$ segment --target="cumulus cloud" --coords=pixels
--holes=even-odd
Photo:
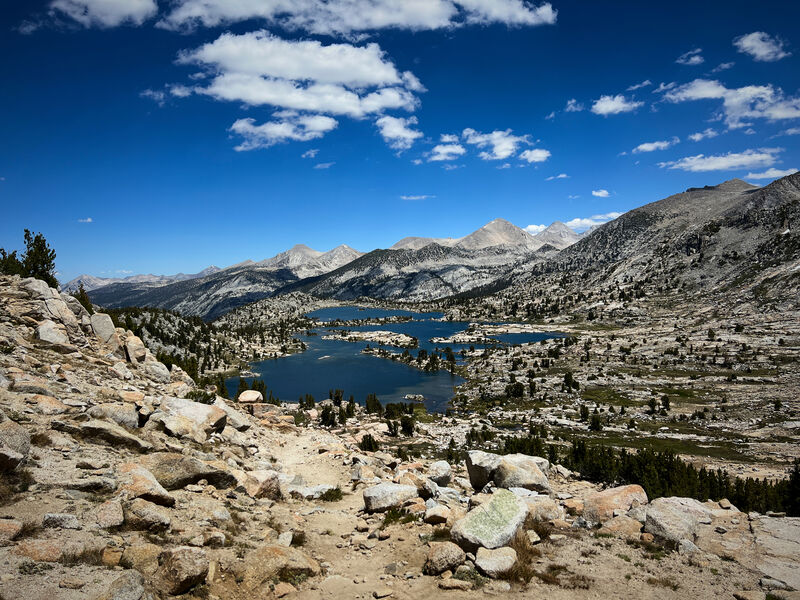
[[[51,14],[65,16],[85,27],[99,27],[106,28],[119,26],[125,24],[140,25],[157,13],[158,8],[155,0],[53,0],[49,5]]]
[[[466,153],[466,149],[461,144],[455,143],[448,143],[446,144],[440,144],[435,146],[430,153],[428,160],[432,162],[443,161],[449,161],[454,160]]]
[[[315,158],[319,151],[319,149],[314,148],[316,149],[310,149],[304,152],[301,156],[302,159],[311,158],[311,159]]]
[[[93,223],[93,218],[91,217],[87,217],[85,218],[79,218],[78,221],[80,223]]]
[[[157,24],[163,28],[184,30],[202,26],[211,27],[259,18],[270,25],[289,30],[303,30],[310,33],[334,35],[352,35],[362,32],[386,29],[402,29],[416,31],[458,27],[471,24],[503,24],[509,26],[533,26],[553,24],[557,21],[557,12],[549,2],[538,5],[522,0],[387,0],[236,0],[176,0],[172,10]]]
[[[580,112],[584,110],[584,106],[575,99],[574,98],[568,100],[565,108],[565,112]]]
[[[547,177],[545,181],[550,181],[558,179],[564,179],[569,178],[569,175],[568,175],[564,173],[560,173],[560,174],[552,176]]]
[[[667,149],[672,146],[679,143],[680,139],[678,137],[674,137],[669,140],[659,140],[661,141],[648,142],[640,144],[631,151],[634,153],[644,153]]]
[[[598,197],[606,198],[610,195],[608,191],[605,189],[597,189],[599,190],[594,190],[591,192],[593,196]]]
[[[544,149],[527,149],[519,154],[519,158],[529,163],[537,163],[546,161],[551,155],[551,151]]]
[[[502,160],[514,155],[521,144],[529,144],[528,136],[514,136],[511,129],[503,130],[496,130],[490,133],[482,133],[470,128],[465,128],[462,133],[462,136],[465,140],[467,144],[475,145],[479,148],[488,148],[478,155],[484,160]],[[546,156],[540,160],[546,160]]]
[[[622,213],[613,211],[608,213],[596,215],[589,217],[579,218],[575,218],[566,222],[565,225],[579,233],[613,220],[619,217]]]
[[[425,89],[412,73],[399,71],[376,43],[363,46],[341,43],[325,45],[317,41],[301,40],[284,40],[264,30],[239,35],[226,33],[196,49],[182,52],[177,61],[182,64],[200,65],[213,75],[205,86],[194,87],[194,91],[220,100],[242,102],[253,106],[268,105],[293,110],[349,116],[359,118],[389,109],[414,110],[419,102],[414,94]]]
[[[604,95],[594,102],[591,108],[592,113],[604,116],[634,111],[645,103],[639,101],[629,100],[620,94],[614,96],[608,95]]]
[[[695,66],[704,63],[704,59],[701,54],[703,50],[700,48],[696,48],[685,53],[676,59],[676,63],[684,65]]]
[[[401,195],[400,198],[407,201],[419,201],[423,200],[436,198],[436,195],[421,194],[423,195]]]
[[[764,32],[757,31],[737,37],[733,40],[733,44],[740,53],[744,53],[750,55],[755,61],[766,62],[773,62],[792,55],[784,49],[785,44],[781,39],[771,36]]]
[[[708,139],[716,137],[719,135],[717,131],[711,128],[708,128],[703,131],[692,134],[691,133],[688,137],[691,141],[698,142],[704,139]]]
[[[540,233],[545,230],[547,226],[543,224],[536,225],[532,224],[525,227],[524,230],[533,235]]]
[[[739,88],[728,88],[716,80],[696,79],[691,82],[671,89],[663,95],[666,100],[674,103],[701,100],[722,100],[721,114],[729,128],[733,129],[751,126],[750,119],[763,119],[774,121],[800,118],[800,97],[786,97],[782,90],[771,85],[752,85]]]
[[[750,149],[737,153],[730,152],[726,154],[708,156],[701,154],[682,158],[678,160],[658,163],[661,168],[676,169],[692,172],[702,172],[728,170],[748,169],[773,166],[778,160],[777,155],[782,152],[783,148],[762,148],[760,149]]]
[[[798,172],[798,169],[792,168],[784,170],[780,170],[775,168],[770,168],[765,171],[760,173],[749,173],[743,178],[748,179],[753,179],[757,180],[762,179],[775,179],[791,175]]]
[[[459,141],[459,136],[454,134],[442,134],[440,137],[440,141],[443,143],[449,143],[447,144],[458,143]]]
[[[279,119],[258,125],[253,118],[238,119],[228,130],[242,137],[243,141],[235,147],[235,151],[247,151],[265,148],[287,141],[307,141],[320,138],[326,133],[336,128],[338,123],[335,119],[322,115],[301,115],[289,112],[279,113]]]
[[[627,88],[627,91],[634,91],[652,85],[652,82],[648,79],[649,80],[645,80],[640,83],[632,85]]]
[[[415,125],[419,122],[416,117],[401,118],[389,116],[384,116],[375,121],[378,127],[381,135],[390,147],[400,151],[409,149],[417,139],[423,136],[422,132],[414,129],[410,126]]]

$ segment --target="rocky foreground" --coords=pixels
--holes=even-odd
[[[162,598],[417,598],[435,594],[459,599],[511,593],[523,598],[767,598],[798,598],[800,586],[800,518],[743,513],[727,501],[704,502],[683,498],[648,498],[639,485],[602,489],[539,457],[470,452],[462,465],[427,459],[404,461],[387,453],[362,451],[366,434],[381,440],[382,423],[358,411],[337,433],[314,426],[315,409],[302,415],[313,424],[298,426],[289,409],[265,404],[257,391],[249,391],[233,402],[201,389],[179,368],[166,369],[133,333],[115,328],[108,315],[87,313],[78,302],[36,280],[3,277],[0,288],[0,598],[136,600]]]

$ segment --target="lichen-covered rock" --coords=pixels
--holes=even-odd
[[[134,405],[126,404],[105,403],[94,406],[89,409],[88,413],[92,418],[111,421],[128,429],[136,429],[139,425],[139,414]]]
[[[26,428],[9,419],[5,419],[0,424],[0,472],[13,470],[24,460],[25,460],[30,452],[30,435]]]
[[[458,544],[469,551],[473,551],[480,547],[492,549],[507,545],[514,537],[526,519],[528,512],[527,506],[523,500],[508,490],[500,489],[494,492],[489,500],[471,510],[466,516],[455,523],[451,531],[451,537]]]
[[[418,492],[416,487],[409,485],[404,485],[386,482],[376,485],[366,489],[363,492],[363,498],[367,512],[382,512],[401,506],[404,502],[418,496]]]

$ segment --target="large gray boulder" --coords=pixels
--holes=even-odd
[[[94,313],[91,317],[91,323],[94,334],[102,343],[112,343],[116,335],[116,330],[113,321],[109,315],[102,313]]]
[[[175,499],[157,480],[149,470],[137,463],[129,462],[117,466],[118,482],[119,482],[118,495],[123,500],[131,500],[135,498],[142,498],[151,502],[172,507],[175,503]]]
[[[105,592],[94,598],[94,600],[149,600],[153,597],[150,593],[146,591],[144,577],[138,571],[132,570],[127,570],[114,580]]]
[[[490,499],[470,511],[466,516],[455,523],[451,531],[451,537],[455,542],[468,551],[473,551],[480,547],[492,549],[507,545],[513,538],[524,523],[528,513],[527,505],[522,498],[505,489],[498,489],[491,495]]]
[[[227,419],[227,412],[216,406],[203,404],[190,400],[171,397],[163,397],[160,403],[159,410],[152,414],[148,423],[160,423],[164,428],[166,432],[175,437],[185,437],[190,438],[199,443],[204,443],[210,434],[224,431]]]
[[[363,494],[366,510],[369,512],[383,512],[398,507],[407,500],[414,498],[418,496],[418,492],[416,487],[409,485],[404,485],[386,482],[373,486],[364,490]]]
[[[466,464],[471,485],[476,490],[481,490],[492,480],[495,471],[499,465],[501,456],[481,451],[471,451],[467,453]]]
[[[447,486],[450,482],[452,474],[451,467],[448,462],[441,460],[443,461],[437,461],[431,464],[428,470],[428,478],[439,486]]]
[[[513,487],[522,488],[539,492],[550,493],[550,488],[547,478],[540,468],[539,463],[533,457],[522,454],[511,454],[502,456],[493,475],[493,480],[497,486],[508,489]]]
[[[640,485],[626,485],[607,489],[594,493],[584,498],[584,505],[583,518],[593,523],[601,523],[611,519],[616,511],[626,512],[632,508],[646,505],[648,501],[647,494]]]
[[[68,345],[70,341],[64,327],[57,324],[51,320],[45,320],[38,325],[36,331],[36,338],[41,341],[50,344],[62,346]]]
[[[243,585],[246,590],[261,590],[265,584],[273,581],[278,575],[288,578],[302,578],[320,575],[320,567],[318,563],[303,552],[293,547],[285,547],[275,544],[266,544],[252,551],[246,555],[242,566],[243,576]]]
[[[136,429],[139,425],[139,414],[135,406],[128,404],[123,404],[107,403],[94,406],[89,409],[88,413],[92,418],[111,421],[128,429]]]
[[[155,576],[159,589],[165,591],[171,595],[178,595],[183,594],[205,580],[209,567],[209,561],[204,550],[194,547],[183,546],[163,551],[159,557],[160,566]]]
[[[452,570],[464,563],[466,556],[463,550],[457,545],[451,542],[432,542],[423,568],[423,572],[428,575],[438,575],[448,570]]]
[[[144,344],[140,338],[136,336],[128,336],[125,342],[125,351],[127,360],[132,363],[143,363],[147,355],[147,352]]]
[[[220,489],[232,487],[237,484],[237,480],[231,473],[204,463],[196,458],[170,452],[157,452],[145,456],[138,462],[151,473],[161,486],[168,490],[176,490],[204,479],[210,484]]]
[[[508,547],[494,549],[478,548],[476,555],[475,564],[478,570],[484,575],[491,578],[498,578],[506,575],[512,570],[517,560],[517,555],[515,549]]]
[[[700,519],[709,520],[712,515],[711,511],[697,500],[689,498],[666,497],[657,499],[650,503],[647,509],[644,531],[650,533],[659,538],[677,543],[685,539],[693,542]]]
[[[171,379],[169,370],[163,363],[156,361],[146,362],[142,366],[147,377],[159,383],[169,383]]]
[[[80,435],[86,438],[92,438],[101,440],[113,445],[122,445],[141,452],[145,452],[153,448],[151,444],[128,432],[123,428],[115,423],[95,419],[81,424],[79,430]]]

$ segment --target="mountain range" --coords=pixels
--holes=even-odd
[[[581,237],[559,221],[534,236],[504,219],[496,219],[467,236],[460,238],[405,238],[386,250],[378,250],[365,254],[344,244],[324,253],[301,244],[260,262],[248,260],[223,269],[211,267],[200,274],[189,276],[134,276],[122,279],[104,279],[83,275],[67,283],[63,288],[72,291],[82,282],[94,302],[110,308],[135,305],[165,308],[213,319],[234,307],[278,293],[301,289],[349,299],[364,295],[397,299],[424,300],[460,292],[495,281],[498,272],[504,272],[526,255],[539,252],[543,255],[566,247]],[[341,283],[341,289],[334,289],[337,281]]]
[[[90,290],[91,300],[104,307],[153,306],[213,319],[238,306],[270,296],[299,291],[321,297],[352,301],[360,297],[413,302],[434,300],[466,294],[477,295],[500,291],[523,300],[542,282],[551,287],[566,289],[567,282],[576,294],[589,287],[638,281],[657,281],[660,287],[679,286],[695,292],[737,288],[762,297],[791,295],[800,282],[800,242],[794,231],[800,219],[800,174],[794,174],[760,188],[736,179],[713,186],[694,188],[642,206],[580,235],[558,221],[535,236],[503,219],[496,219],[463,238],[404,238],[388,249],[380,249],[364,254],[344,245],[323,254],[301,244],[262,262],[248,261],[201,276],[191,276],[168,282],[122,280]]]

